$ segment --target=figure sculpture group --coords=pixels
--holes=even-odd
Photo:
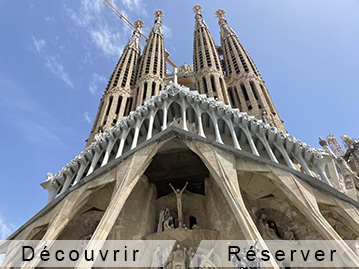
[[[159,221],[157,229],[157,232],[169,231],[174,229],[174,223],[173,218],[170,214],[169,208],[163,207],[160,212],[159,217]]]
[[[165,207],[163,207],[160,211],[159,216],[159,220],[157,230],[157,232],[169,231],[174,229],[174,220],[170,213],[169,209]],[[188,182],[187,181],[185,185],[182,189],[182,190],[174,188],[170,182],[169,184],[170,186],[174,192],[176,196],[177,209],[178,221],[178,227],[184,227],[183,220],[182,199],[182,195],[188,184]]]
[[[153,254],[151,268],[158,268],[158,267],[160,260],[162,264],[164,269],[185,269],[190,267],[190,264],[193,257],[195,253],[191,247],[187,249],[187,248],[183,247],[178,241],[173,248],[170,247],[161,252],[159,246]]]
[[[291,240],[291,241],[295,240],[295,235],[291,228],[292,227],[287,227],[286,231],[284,232],[283,236],[280,235],[277,227],[275,222],[271,219],[267,219],[267,215],[265,214],[261,214],[260,218],[258,220],[258,229],[262,236],[264,240]]]

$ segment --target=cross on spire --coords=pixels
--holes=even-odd
[[[137,28],[135,29],[139,29],[144,27],[144,22],[141,20],[137,20],[134,22],[134,26]]]
[[[140,34],[141,30],[141,28],[145,27],[144,26],[144,22],[141,20],[136,20],[134,23],[134,25],[136,29],[135,28],[134,33],[136,33]]]
[[[192,9],[194,14],[195,12],[196,14],[195,18],[197,19],[198,16],[201,16],[202,18],[202,14],[201,13],[203,9],[202,10],[202,6],[198,5],[195,5]]]
[[[222,18],[226,16],[226,11],[222,9],[218,9],[215,13],[215,18]]]
[[[162,21],[161,22],[161,17],[165,17],[164,16],[163,14],[165,13],[161,10],[158,10],[154,12],[154,17],[156,18],[155,22],[157,22],[161,23]]]
[[[226,16],[226,11],[222,9],[218,9],[215,13],[215,18],[219,18],[219,25],[221,25],[225,22],[227,21],[223,18]]]

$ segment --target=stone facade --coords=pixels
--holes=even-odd
[[[8,239],[29,240],[87,240],[87,246],[94,249],[101,248],[101,240],[149,239],[154,240],[175,239],[177,243],[173,251],[185,256],[184,251],[197,248],[201,240],[270,240],[274,239],[303,240],[337,240],[340,249],[346,253],[349,259],[357,258],[355,251],[343,241],[359,238],[359,180],[343,160],[337,160],[325,143],[321,143],[323,149],[313,148],[286,133],[273,113],[269,102],[265,103],[264,91],[255,98],[253,89],[249,103],[258,106],[247,113],[242,111],[243,99],[235,99],[238,106],[227,102],[224,88],[220,87],[222,95],[214,96],[214,90],[207,96],[201,87],[195,92],[192,88],[179,85],[175,80],[160,91],[164,84],[163,68],[160,72],[153,96],[144,93],[142,86],[149,77],[131,82],[123,78],[126,71],[134,70],[136,61],[129,61],[130,56],[139,55],[138,32],[135,32],[117,66],[101,101],[97,117],[90,135],[89,146],[55,175],[49,173],[46,180],[42,185],[49,193],[49,203],[36,215],[14,233]],[[146,46],[158,47],[162,49],[147,49],[139,63],[144,64],[150,59],[155,59],[149,53],[164,50],[160,19],[162,12],[156,12],[157,16],[154,29]],[[247,73],[258,77],[244,81],[245,87],[251,87],[251,82],[256,83],[254,89],[259,90],[262,80],[246,52],[242,49],[237,51],[247,56],[236,74]],[[118,116],[112,127],[107,124],[113,117],[113,106],[108,104],[117,98],[139,98],[134,104],[138,105],[133,111],[126,113],[121,103]],[[220,21],[223,46],[240,45],[237,37],[223,18],[223,12],[217,12]],[[194,70],[188,65],[180,67],[179,72],[185,74],[194,74],[193,88],[200,74],[196,65]],[[129,92],[125,94],[114,91],[120,82],[112,80],[118,75],[122,77]],[[174,259],[165,268],[188,268],[188,261]],[[35,259],[24,264],[22,268],[36,268],[40,261]],[[207,28],[201,26],[197,38],[209,37]],[[272,121],[259,116],[267,107],[272,115]],[[196,12],[196,24],[204,24],[197,5]],[[215,82],[223,80],[223,72],[218,68]],[[131,91],[131,85],[142,85],[135,95]],[[240,55],[235,53],[236,60],[239,66]],[[104,126],[103,132],[98,132],[100,126]],[[230,65],[235,69],[234,62],[229,61]],[[272,263],[273,268],[278,268],[278,264]],[[256,110],[256,116],[249,115]]]

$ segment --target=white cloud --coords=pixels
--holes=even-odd
[[[119,56],[123,50],[123,46],[118,45],[117,41],[121,39],[121,37],[118,33],[114,33],[105,26],[103,29],[99,30],[92,30],[90,31],[93,42],[104,52],[102,53],[112,56]]]
[[[136,13],[144,15],[147,15],[147,13],[145,9],[145,4],[141,1],[143,0],[121,0],[122,4],[132,12],[136,12]]]
[[[46,45],[46,41],[44,39],[40,39],[38,41],[33,35],[32,37],[34,46],[37,52],[39,52],[43,51],[43,50]]]
[[[46,127],[41,125],[34,122],[27,122],[23,121],[18,123],[19,127],[23,129],[24,131],[23,133],[25,137],[29,142],[34,144],[40,147],[52,145],[58,147],[62,147],[64,144],[61,139]]]
[[[93,122],[92,121],[92,117],[89,116],[88,112],[84,112],[86,113],[83,113],[84,120],[89,123]]]
[[[49,70],[56,76],[63,80],[70,88],[74,88],[74,84],[73,83],[70,79],[68,73],[65,72],[65,69],[63,65],[60,61],[58,54],[57,56],[46,56],[45,59],[45,67]]]
[[[14,228],[14,225],[10,224],[11,223],[6,223],[6,222],[0,215],[0,240],[4,240],[10,235]]]
[[[86,0],[81,0],[81,5],[79,9],[75,10],[65,6],[65,14],[79,27],[81,27],[86,38],[107,56],[111,57],[115,56],[119,57],[125,45],[132,34],[132,30],[118,18],[110,13],[112,12],[100,1]],[[111,3],[124,15],[130,19],[130,16],[134,14],[146,14],[145,6],[141,0],[116,0]]]
[[[54,20],[54,17],[49,16],[45,16],[44,18],[45,22],[49,23],[50,22]]]
[[[80,10],[77,12],[69,8],[66,8],[66,12],[69,17],[77,24],[80,26],[84,27],[89,26],[92,22],[97,20],[100,14],[102,9],[105,7],[104,4],[99,1],[83,0],[82,0]]]
[[[15,229],[15,225],[11,224],[13,223],[8,223],[0,214],[0,241],[3,240],[5,240],[7,237],[11,235],[11,234]],[[5,257],[5,254],[0,254],[0,266],[1,266]]]
[[[4,260],[5,256],[5,254],[0,254],[0,266],[1,266]]]
[[[172,29],[166,25],[164,24],[162,24],[163,33],[165,40],[166,38],[168,39],[172,38],[173,34],[172,36]]]
[[[92,78],[89,84],[89,91],[94,95],[95,95],[100,91],[104,91],[107,80],[105,77],[96,73],[95,72],[92,76]]]

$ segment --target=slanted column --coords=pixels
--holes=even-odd
[[[91,148],[87,148],[79,155],[78,160],[80,163],[80,167],[77,173],[77,175],[74,182],[74,185],[78,183],[82,178],[86,168],[93,155]]]
[[[119,147],[117,152],[116,157],[117,158],[121,156],[124,148],[125,139],[126,139],[129,132],[129,129],[125,130],[123,130],[121,135]]]
[[[315,152],[313,157],[313,161],[312,162],[314,166],[317,170],[323,182],[327,183],[330,186],[332,186],[326,174],[325,169],[326,166],[328,162],[320,153],[316,152]]]
[[[48,199],[47,204],[54,200],[56,196],[60,186],[59,184],[51,173],[47,173],[47,178],[45,182],[41,183],[41,186],[48,191]]]
[[[314,176],[313,175],[308,166],[305,159],[303,158],[302,153],[304,150],[303,146],[300,143],[296,142],[295,145],[294,151],[294,155],[297,160],[300,164],[302,169],[304,170],[307,175],[312,176]]]
[[[146,140],[148,140],[152,138],[153,127],[154,123],[155,113],[156,115],[157,110],[151,110],[150,112],[149,121],[149,125],[148,129],[147,136]]]
[[[249,118],[247,114],[243,115],[241,119],[242,119],[242,123],[240,126],[241,130],[242,129],[245,134],[251,149],[252,153],[255,155],[260,156],[258,151],[254,143],[251,132],[250,132],[248,127],[249,123]]]
[[[122,163],[121,167],[118,168],[116,186],[109,204],[102,218],[88,244],[86,249],[93,249],[96,257],[97,257],[99,251],[102,247],[112,229],[128,198],[131,192],[139,180],[150,163],[157,150],[157,143],[155,143],[135,152],[132,156]],[[86,264],[86,267],[76,267],[79,268],[92,268],[94,262],[86,262],[82,256],[80,264]]]
[[[253,140],[253,138],[247,126],[243,127],[242,129],[245,134],[251,149],[252,153],[255,155],[260,156],[258,151]]]
[[[60,235],[73,218],[77,215],[78,211],[88,200],[92,191],[85,188],[80,188],[73,191],[68,194],[67,199],[62,200],[58,206],[57,204],[58,210],[53,210],[54,213],[53,220],[49,225],[47,230],[45,234],[41,240],[45,240],[47,241],[42,241],[35,247],[36,251],[42,251],[46,245],[49,250],[51,246]],[[41,260],[38,254],[31,261],[25,262],[21,269],[36,268],[41,261]]]
[[[67,167],[65,167],[63,171],[64,177],[65,175],[65,180],[60,194],[61,194],[68,190],[69,187],[71,183],[73,178],[73,174],[69,168]]]
[[[186,102],[183,96],[183,99],[181,101],[182,119],[182,129],[186,131],[188,131],[187,124],[187,120],[186,113],[187,107],[188,107]]]
[[[142,123],[143,122],[139,120],[141,119],[137,119],[135,127],[135,131],[131,147],[131,149],[135,149],[133,148],[137,147],[138,140],[140,128]]]
[[[259,240],[260,248],[266,248],[266,246],[244,203],[239,187],[236,166],[236,157],[233,155],[225,151],[199,141],[192,141],[189,148],[199,156],[222,191],[236,218],[242,230],[246,240],[253,240],[251,241]],[[271,264],[274,268],[278,268],[277,264],[271,258]]]
[[[168,107],[168,103],[166,99],[163,104],[163,115],[162,130],[168,129],[167,128],[167,121]]]
[[[108,141],[108,144],[105,150],[105,154],[102,162],[101,167],[107,164],[111,153],[114,145],[120,132],[120,129],[117,124],[112,131],[113,132],[108,133],[107,137]]]
[[[286,148],[285,150],[284,145],[285,137],[283,132],[281,132],[277,135],[277,139],[274,143],[274,144],[277,148],[279,150],[288,166],[289,167],[295,170],[297,170],[296,169],[288,154]]]
[[[101,150],[100,143],[98,142],[96,142],[96,144],[93,148],[95,152],[94,156],[93,156],[91,164],[86,176],[90,175],[94,170],[101,154],[102,152],[102,148]]]
[[[216,138],[216,142],[222,144],[223,144],[223,140],[222,140],[218,125],[218,116],[214,113],[213,108],[212,108],[210,112],[210,120],[212,120],[212,125],[213,123]]]
[[[303,185],[295,176],[288,172],[281,169],[270,166],[267,166],[273,171],[269,176],[274,184],[278,186],[287,197],[299,210],[306,218],[317,230],[321,234],[325,240],[336,240],[337,245],[347,256],[349,260],[353,261],[358,259],[356,255],[352,250],[342,239],[338,234],[322,215],[319,209],[316,197],[308,185]]]
[[[203,128],[202,115],[202,113],[196,112],[196,114],[198,122],[198,135],[203,137],[206,138]]]
[[[235,148],[241,150],[241,148],[238,141],[237,137],[234,130],[233,124],[231,120],[225,119],[225,121],[227,124],[229,128],[232,138],[233,144]]]

